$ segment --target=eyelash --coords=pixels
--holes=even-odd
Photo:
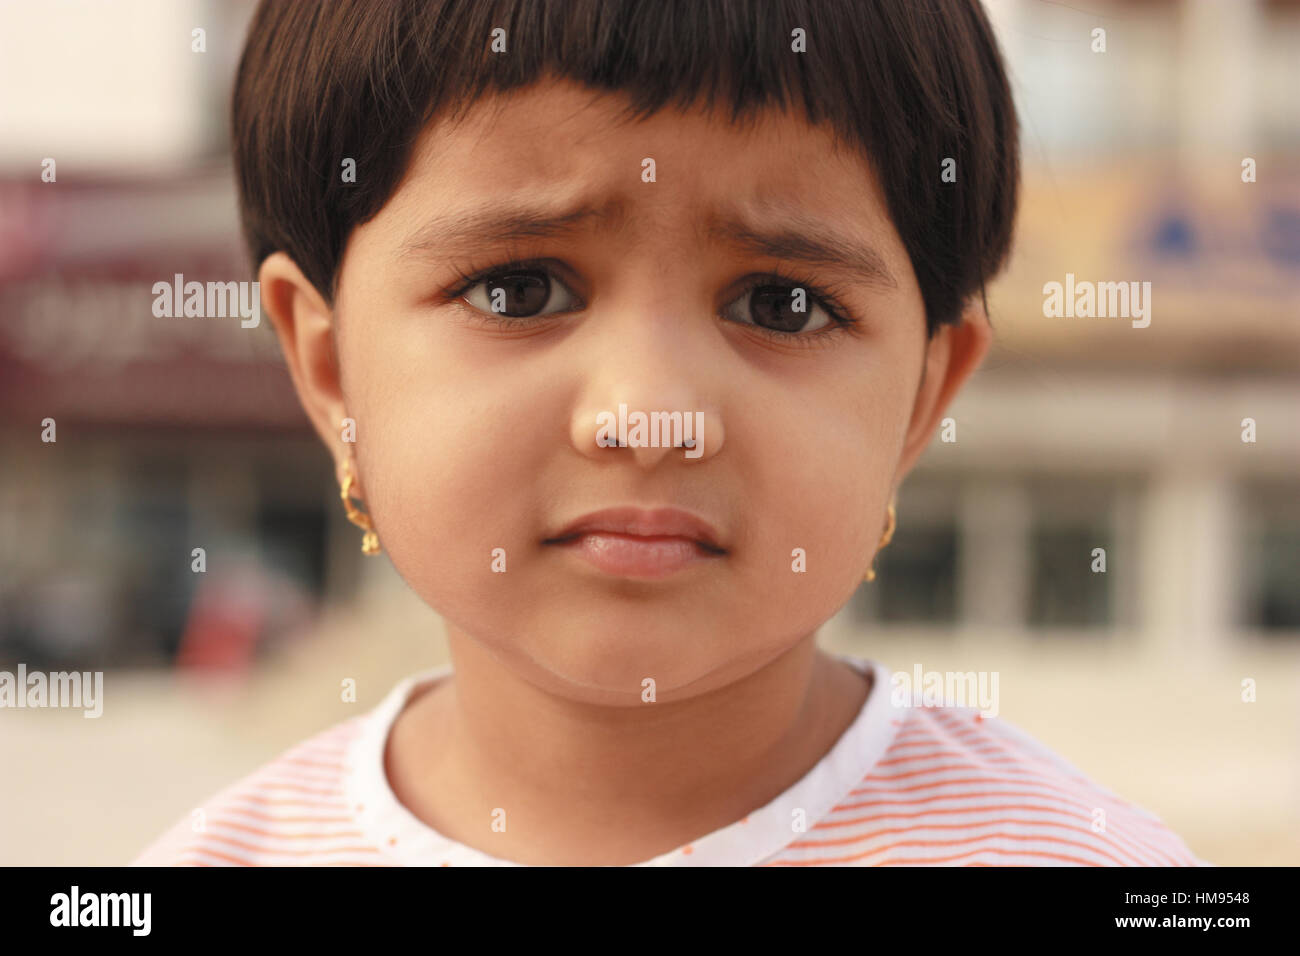
[[[755,325],[749,327],[780,342],[799,341],[809,345],[818,344],[814,339],[841,331],[856,331],[860,326],[860,322],[842,302],[843,290],[837,286],[826,284],[818,286],[783,272],[777,268],[760,274],[757,278],[747,281],[742,289],[742,297],[750,294],[758,287],[770,285],[781,285],[806,289],[809,298],[822,307],[831,319],[831,323],[823,328],[809,333],[799,332],[784,332]]]
[[[750,295],[758,286],[781,285],[806,289],[810,298],[824,309],[832,321],[829,325],[812,332],[786,332],[748,323],[738,323],[783,344],[817,345],[823,336],[841,331],[855,331],[861,324],[841,302],[842,290],[832,285],[817,286],[773,268],[744,283],[741,296]],[[544,271],[556,278],[552,260],[533,258],[513,258],[508,261],[492,265],[486,268],[452,266],[459,281],[440,295],[449,303],[454,304],[476,285],[502,273],[518,270]],[[516,328],[532,324],[546,316],[516,317],[484,313],[469,306],[477,320],[502,328]]]

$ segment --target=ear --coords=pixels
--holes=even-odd
[[[936,429],[950,403],[962,386],[982,362],[992,343],[992,329],[982,303],[974,298],[964,309],[959,325],[942,325],[927,345],[922,371],[922,376],[894,482],[895,489],[911,469],[932,440]]]
[[[290,257],[285,252],[277,251],[265,259],[259,270],[259,284],[264,306],[271,319],[294,386],[302,405],[318,434],[333,457],[338,481],[342,483],[344,465],[349,455],[341,436],[342,422],[346,415],[334,334],[334,319],[332,310]],[[358,494],[360,478],[356,476]]]

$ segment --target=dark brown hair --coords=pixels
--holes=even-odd
[[[285,250],[326,300],[333,303],[340,259],[351,230],[379,213],[401,179],[417,136],[430,120],[460,117],[485,94],[524,87],[548,76],[572,79],[596,91],[621,91],[629,97],[628,119],[646,117],[669,104],[729,107],[732,122],[742,122],[764,107],[800,108],[810,123],[828,122],[838,138],[864,156],[878,175],[893,222],[910,257],[925,303],[929,336],[943,323],[957,323],[963,303],[1002,267],[1010,245],[1018,190],[1018,126],[995,38],[977,0],[263,0],[252,21],[235,82],[232,109],[233,150],[244,232],[255,267],[274,251]],[[490,52],[492,30],[505,28],[509,53]],[[356,159],[356,183],[342,182],[343,158]],[[792,52],[792,30],[803,29],[807,52]],[[954,159],[956,182],[941,180],[942,163]]]

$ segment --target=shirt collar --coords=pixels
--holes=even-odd
[[[890,671],[877,662],[845,655],[835,656],[873,679],[870,692],[860,712],[828,752],[806,775],[762,808],[754,810],[748,816],[678,848],[634,865],[641,866],[753,866],[770,857],[801,836],[792,826],[797,810],[810,828],[849,795],[886,751],[897,729],[892,720],[889,690]],[[348,747],[344,788],[353,812],[366,838],[396,862],[406,865],[520,866],[451,840],[414,816],[397,798],[385,774],[384,757],[388,736],[399,713],[416,692],[452,674],[452,665],[442,665],[403,678],[372,711],[360,717],[363,725]]]

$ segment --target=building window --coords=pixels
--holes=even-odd
[[[1034,627],[1102,626],[1111,623],[1112,616],[1109,572],[1114,550],[1112,536],[1103,524],[1087,526],[1063,527],[1035,527],[1030,537],[1032,583],[1029,593],[1028,623]],[[1094,548],[1104,548],[1107,558],[1107,573],[1092,572]]]
[[[1280,482],[1250,482],[1244,488],[1241,497],[1241,560],[1238,564],[1240,601],[1238,619],[1240,626],[1277,636],[1300,634],[1300,484]]]
[[[878,553],[875,560],[876,580],[860,585],[852,603],[853,615],[858,622],[874,622],[948,625],[955,624],[957,601],[958,528],[956,514],[958,484],[954,481],[917,475],[909,479],[900,491],[897,506],[897,530],[890,544]]]
[[[1049,630],[1057,628],[1104,628],[1116,624],[1115,576],[1124,574],[1133,549],[1121,545],[1117,535],[1120,489],[1115,481],[1103,479],[1083,479],[1055,476],[1034,478],[1027,482],[1030,512],[1027,538],[1029,586],[1027,592],[1026,623],[1031,628]],[[1093,570],[1101,557],[1097,549],[1104,550],[1105,571]]]
[[[878,620],[893,622],[953,623],[955,619],[955,591],[957,548],[957,532],[954,525],[916,528],[896,538],[877,560],[877,580],[881,585],[878,597]]]

